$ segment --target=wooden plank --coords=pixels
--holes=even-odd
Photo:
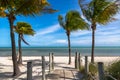
[[[54,53],[52,53],[52,70],[54,70]]]
[[[47,80],[59,80],[61,72],[60,74],[60,70],[54,70],[54,71],[46,76],[47,78]]]
[[[64,70],[65,72],[65,79],[73,79],[74,78],[73,73],[69,70]]]
[[[32,62],[30,61],[31,62],[27,62],[27,80],[32,80]]]
[[[76,51],[75,56],[75,69],[78,69],[78,53]]]
[[[88,57],[89,56],[85,56],[85,78],[87,79],[88,74],[89,70]]]
[[[80,79],[76,78],[76,73],[78,73],[78,71],[76,70],[67,70],[61,69],[57,69],[52,72],[53,73],[48,74],[47,79],[48,80],[75,80],[73,79],[78,80]]]
[[[104,67],[103,69],[104,65],[103,62],[98,62],[98,70],[99,76],[99,80],[105,80],[104,69]]]
[[[46,80],[45,77],[45,56],[42,56],[42,80]]]
[[[81,69],[81,54],[79,52],[78,59],[78,68],[80,72]]]
[[[52,56],[50,52],[49,54],[49,72],[53,71],[52,70]]]

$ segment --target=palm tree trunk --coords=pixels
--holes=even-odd
[[[13,18],[14,16],[13,15],[9,15],[8,19],[10,24],[10,32],[11,40],[12,50],[12,54],[13,68],[13,76],[17,76],[20,72],[20,70],[17,63],[17,59],[16,52],[15,39],[13,28],[13,24],[14,20]]]
[[[69,60],[68,64],[71,64],[71,51],[70,38],[70,33],[68,31],[67,35],[68,39],[68,43],[69,55]]]
[[[95,41],[95,37],[94,33],[95,35],[95,30],[92,30],[92,45],[91,58],[91,62],[94,63],[94,53]]]
[[[18,44],[19,54],[18,52],[19,55],[18,60],[18,64],[21,65],[22,65],[22,55],[21,42],[21,34],[18,34]]]
[[[95,36],[96,24],[93,24],[91,28],[92,28],[92,44],[91,57],[91,63],[94,63],[94,54],[95,42]]]

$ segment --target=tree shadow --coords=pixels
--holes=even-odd
[[[12,78],[12,72],[4,72],[0,73],[0,80],[4,79],[5,80],[7,78]]]
[[[32,66],[34,67],[38,66],[42,66],[42,60],[38,59],[33,59],[35,60],[22,60],[24,61],[22,62],[26,62],[26,64],[24,63],[23,66],[27,67],[27,63],[28,62],[32,62]],[[49,61],[45,61],[45,64],[48,65],[49,63]]]
[[[59,65],[63,64],[67,64],[65,63],[54,63],[54,66],[59,67],[63,67]]]
[[[38,70],[41,70],[42,62],[42,61],[38,59],[33,59],[35,60],[22,60],[25,62],[32,62],[32,70],[33,70],[32,73],[33,74],[37,72],[37,73],[42,72]],[[26,75],[27,75],[27,70],[23,71],[25,72],[21,72],[21,74],[15,79],[26,80],[28,79],[26,78],[22,78],[19,76]],[[33,75],[33,78],[36,78],[32,80],[35,80],[37,79],[40,80],[39,78],[41,78],[41,76],[36,74],[37,75]],[[23,63],[25,64],[21,65],[27,68],[27,64]],[[50,64],[49,63],[49,61],[45,61],[46,65]],[[33,69],[33,68],[34,68],[35,69]],[[47,68],[46,67],[46,69],[47,69]]]
[[[79,71],[74,75],[80,80],[82,80],[84,76],[84,74],[83,74]]]

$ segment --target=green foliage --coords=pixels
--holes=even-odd
[[[85,1],[83,0],[79,0],[79,4],[84,16],[85,16],[87,20],[93,23],[96,23],[103,24],[103,25],[107,23],[112,21],[113,19],[114,21],[113,17],[119,10],[119,6],[115,3],[117,2],[110,0],[112,1],[108,0],[93,0],[86,4],[85,3],[86,0]]]
[[[79,70],[80,70],[81,73],[85,74],[85,67],[83,66],[81,66]]]
[[[107,69],[109,74],[118,80],[120,80],[120,60],[118,61],[117,61],[113,63],[109,66],[108,65],[108,69]],[[113,80],[109,78],[108,78],[108,80]]]
[[[82,80],[89,80],[93,80],[92,76],[93,77],[95,78],[96,77],[98,72],[97,65],[98,64],[93,63],[95,64],[91,63],[89,65],[89,72],[87,76],[87,79],[84,77],[86,76],[84,76]],[[85,75],[87,75],[85,73],[85,69],[82,65],[80,72],[84,74]]]
[[[97,76],[96,75],[98,71],[97,66],[97,64],[93,63],[95,64],[91,63],[89,65],[89,74],[93,76]]]
[[[79,29],[84,30],[82,29],[87,29],[88,31],[89,27],[88,23],[86,23],[84,19],[83,20],[78,11],[70,11],[66,14],[65,19],[60,15],[58,16],[58,20],[60,24],[66,31],[71,31],[69,32],[74,31]]]
[[[57,11],[49,7],[51,5],[46,1],[48,0],[0,0],[0,16],[3,17],[8,15],[12,13],[13,14],[15,15],[13,16],[17,15],[24,15],[25,16],[30,15],[35,16],[36,14],[47,13],[52,13]],[[1,10],[2,8],[2,12]]]
[[[24,35],[34,35],[35,33],[35,32],[32,28],[32,27],[29,23],[23,22],[17,22],[17,25],[15,27],[14,25],[15,31],[18,35],[18,38],[21,39],[22,39],[22,40],[25,44],[29,45],[24,39]]]
[[[16,32],[19,34],[34,35],[35,34],[34,30],[33,30],[31,25],[25,22],[17,22],[17,24],[15,28]]]

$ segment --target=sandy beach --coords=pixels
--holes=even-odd
[[[14,79],[11,77],[13,68],[12,67],[12,63],[11,56],[7,56],[9,57],[0,57],[1,61],[0,59],[0,80],[26,80],[26,75],[27,65],[26,65],[28,61],[33,61],[33,76],[38,76],[38,73],[42,72],[41,71],[41,56],[30,56],[32,57],[24,56],[23,59],[23,66],[20,66],[20,69],[22,73],[18,78],[19,79]],[[66,64],[68,63],[68,57],[66,56],[56,56],[54,57],[55,69],[65,69],[66,67],[69,68],[74,68],[74,60],[75,60],[73,56],[72,57],[72,64],[70,65]],[[96,56],[95,58],[95,62],[104,62],[105,64],[109,64],[119,59],[120,59],[120,56],[108,57],[102,57],[102,56],[100,57]],[[80,58],[82,59],[82,62],[84,66],[84,57]],[[47,63],[49,59],[48,57],[45,57],[46,61]],[[88,57],[88,58],[89,63],[91,58],[89,57]]]

